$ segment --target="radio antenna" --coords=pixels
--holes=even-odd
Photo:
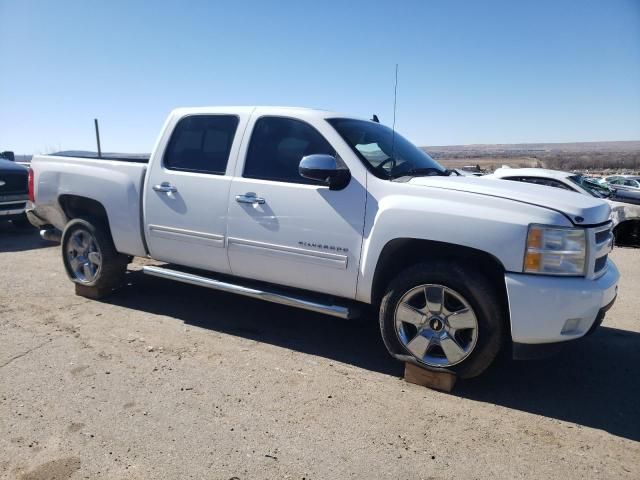
[[[395,66],[395,74],[394,97],[393,115],[392,134],[392,158],[395,158],[394,154],[395,140],[395,127],[396,121],[397,99],[398,73],[398,63]]]
[[[96,134],[97,152],[98,158],[102,158],[101,146],[100,139],[99,131],[98,120],[96,117],[94,120],[95,134]]]

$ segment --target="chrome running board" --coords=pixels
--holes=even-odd
[[[357,315],[355,311],[349,307],[332,304],[319,303],[315,300],[281,293],[253,288],[221,281],[202,276],[155,266],[143,266],[143,273],[158,277],[226,292],[238,294],[262,300],[312,311],[345,319],[349,319],[353,318]]]

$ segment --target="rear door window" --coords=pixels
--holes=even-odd
[[[177,124],[167,147],[164,158],[164,166],[168,169],[173,170],[221,175],[225,174],[231,148],[239,120],[237,116],[227,115],[195,115],[183,118]]]

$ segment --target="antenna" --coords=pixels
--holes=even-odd
[[[99,132],[98,119],[96,118],[95,117],[94,122],[96,137],[97,146],[98,158],[102,158],[102,157]]]
[[[394,158],[395,135],[396,114],[397,104],[397,96],[398,74],[398,63],[395,66],[395,74],[394,97],[393,115],[392,136],[392,158]]]

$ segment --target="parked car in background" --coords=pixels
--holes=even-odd
[[[584,178],[586,178],[599,185],[607,186],[608,185],[605,179],[601,177],[596,177],[588,176]]]
[[[373,309],[377,311],[382,339],[393,357],[437,371],[451,371],[462,377],[476,377],[491,364],[502,347],[508,344],[518,358],[557,348],[557,344],[585,336],[597,328],[617,296],[618,269],[608,257],[612,243],[609,205],[594,197],[502,181],[454,175],[398,133],[378,123],[326,111],[297,108],[259,107],[180,108],[171,113],[149,159],[111,156],[105,159],[58,155],[34,156],[31,165],[34,209],[29,213],[35,225],[62,230],[62,261],[79,294],[96,297],[108,294],[123,283],[130,256],[149,256],[168,265],[143,267],[144,274],[229,292],[345,318]]]
[[[31,226],[25,214],[26,205],[28,198],[28,169],[9,160],[0,157],[0,220],[10,220],[15,225],[20,228],[29,228]]]
[[[606,182],[613,187],[618,189],[625,190],[640,191],[640,176],[630,175],[622,175],[618,176],[610,176],[605,178]]]
[[[537,168],[507,168],[498,169],[486,178],[491,177],[549,186],[592,196],[606,200],[611,205],[611,216],[616,244],[623,246],[631,246],[640,247],[640,192],[618,190],[606,184],[601,184],[583,175],[574,173]]]
[[[10,151],[3,151],[1,152],[0,153],[0,159],[10,160],[11,161],[15,161],[15,156],[14,152]]]

